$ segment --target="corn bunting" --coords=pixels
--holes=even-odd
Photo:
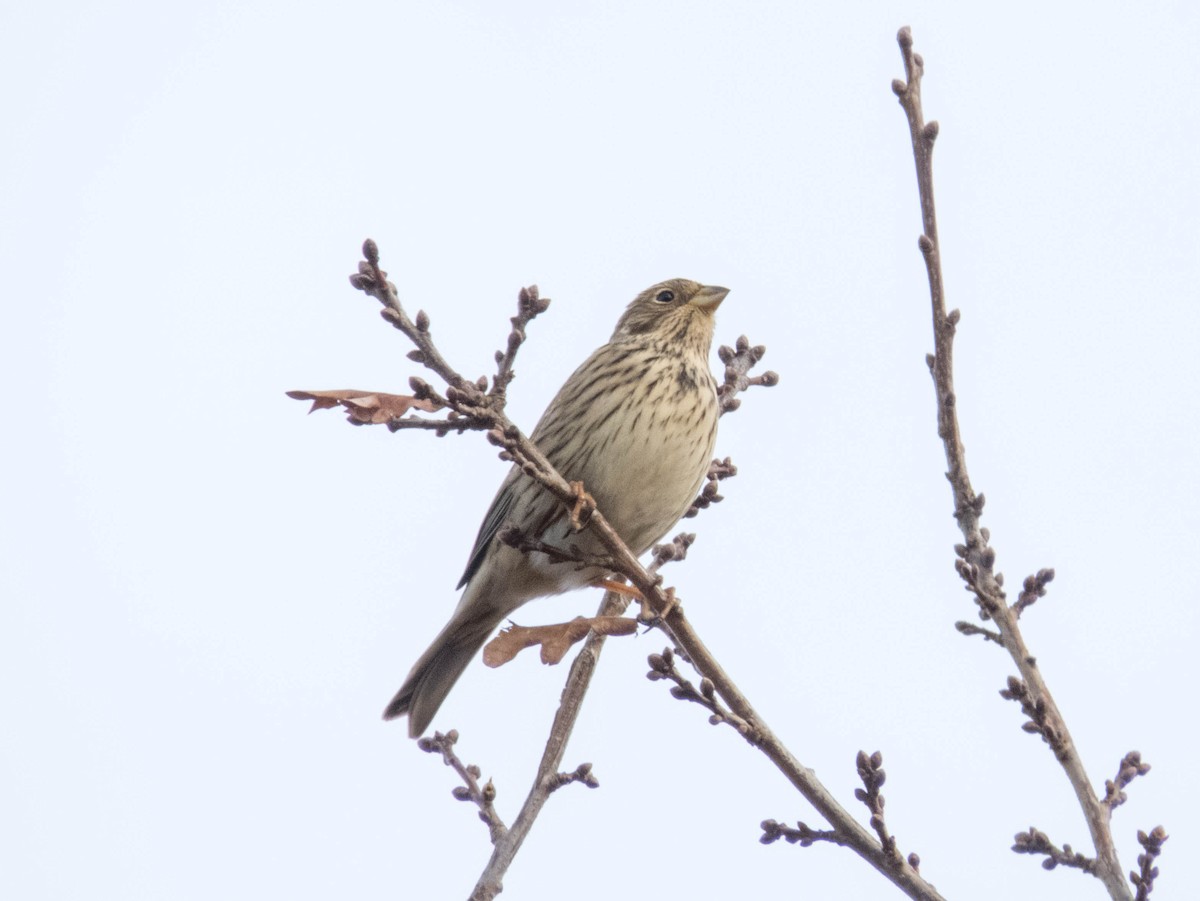
[[[714,330],[714,312],[729,290],[679,279],[659,283],[638,295],[623,313],[609,342],[595,351],[566,381],[541,418],[530,438],[567,481],[581,481],[609,522],[635,554],[643,554],[687,512],[703,481],[714,449],[719,410],[715,382],[707,362]],[[564,550],[574,544],[586,553],[603,553],[603,547],[585,530],[574,533],[566,508],[515,465],[501,486],[484,519],[459,587],[467,586],[452,617],[415,665],[383,715],[388,720],[408,713],[410,736],[421,736],[462,672],[496,626],[526,601],[591,584],[606,575],[603,569],[553,561],[542,552],[525,553],[502,542],[496,537],[507,522],[517,527],[524,536]]]

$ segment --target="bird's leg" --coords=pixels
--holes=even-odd
[[[656,613],[650,610],[649,603],[642,592],[634,586],[610,579],[599,579],[592,583],[593,587],[603,588],[636,601],[640,606],[640,611],[637,618],[638,622],[651,628],[659,624],[663,618],[671,612],[677,605],[673,589],[669,588],[665,592],[667,603],[662,613]]]
[[[593,587],[603,588],[638,602],[641,608],[638,617],[638,621],[645,625],[652,627],[656,626],[677,607],[679,602],[675,595],[673,588],[669,587],[664,591],[666,603],[661,611],[655,611],[651,609],[650,604],[642,592],[637,588],[624,582],[610,579],[599,579],[591,583]]]
[[[576,497],[575,504],[571,512],[570,517],[572,528],[577,532],[582,530],[586,525],[596,507],[595,499],[585,490],[583,481],[574,481],[569,484]]]
[[[609,579],[599,579],[592,583],[593,587],[601,588],[618,594],[636,601],[640,604],[644,605],[645,601],[644,597],[640,590],[635,587],[622,582]]]

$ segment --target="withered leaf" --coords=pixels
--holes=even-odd
[[[515,625],[502,631],[484,647],[483,662],[490,667],[498,667],[510,661],[523,649],[535,645],[541,645],[541,659],[543,663],[552,665],[560,662],[571,646],[584,638],[592,631],[605,635],[627,635],[636,632],[638,625],[636,619],[616,616],[581,617],[565,623],[531,627]]]
[[[435,413],[441,406],[430,399],[418,399],[409,395],[399,395],[353,389],[336,389],[320,391],[287,391],[287,396],[299,400],[312,400],[312,406],[309,412],[341,406],[347,409],[350,421],[361,424],[384,424],[394,418],[399,418],[412,408]]]

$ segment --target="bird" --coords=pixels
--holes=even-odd
[[[689,508],[706,477],[715,444],[719,414],[717,386],[708,362],[715,326],[714,314],[729,289],[673,278],[642,291],[624,310],[609,341],[591,354],[564,383],[531,433],[532,441],[567,482],[581,482],[599,510],[632,551],[639,556],[659,541]],[[525,537],[565,551],[573,546],[588,554],[604,553],[597,538],[573,529],[568,509],[515,464],[501,485],[484,518],[458,588],[466,588],[450,620],[417,661],[383,714],[386,721],[408,714],[410,737],[423,735],[448,694],[493,630],[526,601],[590,585],[608,574],[603,568],[553,560],[542,551],[524,552],[498,538],[506,525],[516,526]]]

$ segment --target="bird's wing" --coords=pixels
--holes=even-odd
[[[552,464],[558,469],[571,462],[565,455],[566,449],[578,433],[577,408],[593,402],[606,392],[594,370],[607,357],[616,356],[615,361],[602,368],[602,374],[623,360],[623,355],[610,344],[597,349],[567,380],[546,409],[530,437]],[[514,467],[499,490],[481,526],[466,569],[458,586],[461,590],[479,570],[496,535],[513,510],[518,495],[529,489],[528,478]],[[524,521],[519,524],[526,533],[535,538],[542,538],[550,524],[565,515],[557,502],[552,500],[521,511]],[[582,472],[569,477],[585,478]]]
[[[479,570],[495,537],[511,511],[516,497],[515,473],[511,473],[502,485],[483,520],[466,568],[457,588],[462,589]]]

